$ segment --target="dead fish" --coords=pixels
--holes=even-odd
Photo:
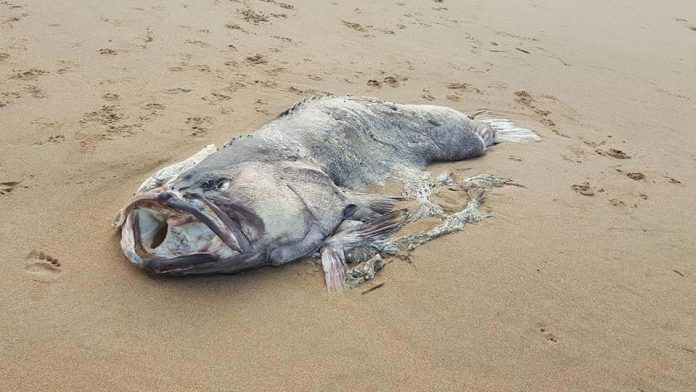
[[[278,266],[319,252],[329,291],[340,291],[346,287],[346,254],[353,250],[383,242],[405,223],[408,213],[393,208],[400,197],[362,193],[368,187],[400,174],[405,179],[434,161],[456,161],[483,155],[488,147],[504,141],[539,141],[536,134],[483,111],[470,116],[451,108],[429,105],[408,105],[385,102],[374,98],[342,96],[323,96],[303,99],[252,134],[231,140],[218,151],[211,145],[185,161],[164,168],[145,181],[133,198],[124,206],[113,224],[121,230],[121,244],[125,254],[136,266],[156,274],[173,275],[235,273],[269,265]]]

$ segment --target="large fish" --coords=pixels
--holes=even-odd
[[[375,248],[401,227],[409,215],[404,210],[393,210],[398,197],[362,193],[368,186],[382,183],[390,177],[407,181],[434,161],[456,161],[483,155],[487,147],[506,140],[515,141],[538,140],[534,133],[482,112],[470,116],[450,108],[428,105],[402,105],[369,98],[342,96],[326,96],[303,99],[252,134],[232,139],[217,152],[211,145],[187,160],[161,170],[147,180],[121,211],[114,224],[121,229],[121,244],[126,256],[139,267],[153,273],[170,275],[234,273],[269,265],[276,266],[319,253],[329,291],[341,291],[346,285],[346,256],[355,249]],[[421,198],[426,214],[437,210],[425,196]],[[443,225],[435,234],[453,231]]]

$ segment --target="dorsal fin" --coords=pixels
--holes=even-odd
[[[315,101],[328,96],[327,93],[323,95],[317,95],[305,97],[299,101],[289,108],[280,113],[277,117],[278,118],[282,117],[287,116],[295,112],[301,107],[307,103]]]

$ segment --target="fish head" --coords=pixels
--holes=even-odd
[[[252,162],[233,166],[225,170],[212,170],[206,167],[195,167],[183,173],[176,179],[159,188],[135,195],[119,213],[115,225],[121,228],[121,244],[125,254],[138,267],[157,274],[175,275],[237,272],[272,263],[269,256],[273,249],[302,240],[313,225],[302,198],[293,190],[292,183],[284,180],[283,171],[268,163]]]

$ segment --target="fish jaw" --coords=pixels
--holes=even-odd
[[[218,270],[232,272],[239,261],[255,259],[254,247],[240,229],[239,225],[213,203],[198,195],[182,195],[172,190],[163,190],[135,195],[121,211],[113,224],[121,230],[121,245],[125,255],[135,266],[156,274],[171,274],[178,275],[214,272]]]

